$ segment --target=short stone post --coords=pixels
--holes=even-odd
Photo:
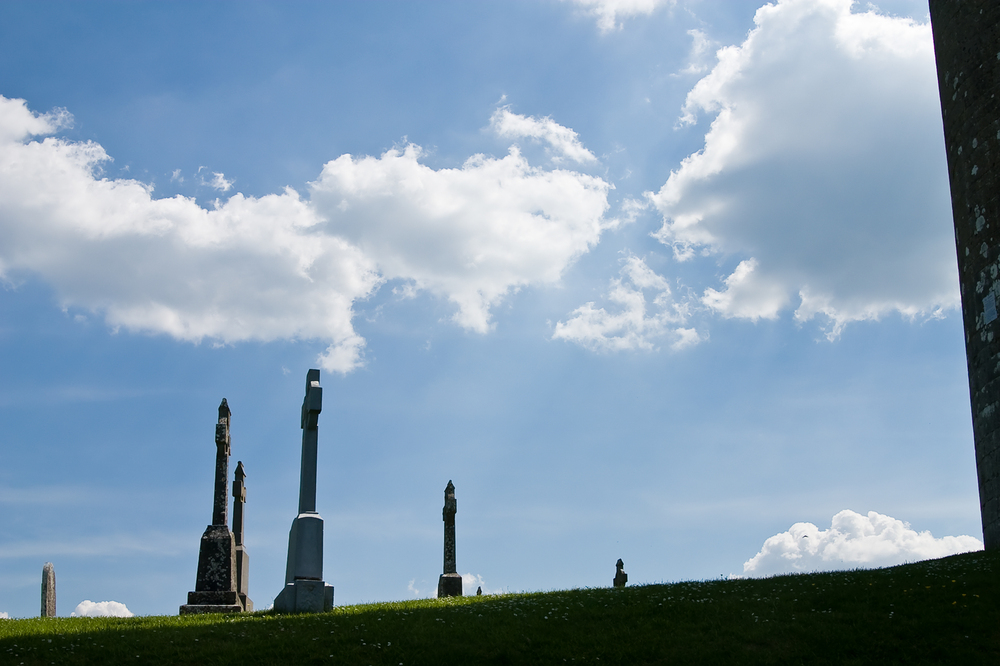
[[[334,588],[323,581],[323,520],[316,510],[317,456],[318,442],[318,418],[322,408],[322,389],[320,385],[320,370],[311,368],[307,373],[305,392],[301,413],[302,443],[300,478],[299,513],[293,521],[290,531],[285,586],[275,598],[273,608],[280,612],[320,612],[330,610],[333,604]]]
[[[463,596],[462,576],[457,573],[456,558],[455,515],[457,511],[457,501],[455,495],[455,487],[450,479],[445,490],[445,502],[443,510],[443,519],[445,524],[444,541],[444,570],[439,579],[438,597]]]
[[[236,569],[237,591],[245,611],[249,612],[253,610],[253,603],[248,596],[248,582],[249,556],[245,548],[243,539],[244,531],[244,506],[246,499],[246,490],[244,482],[246,476],[242,461],[238,461],[233,488],[234,503],[233,508],[233,533],[236,550]]]
[[[628,578],[627,574],[624,570],[624,565],[623,561],[620,557],[616,564],[616,574],[613,580],[613,584],[615,588],[622,588],[626,585]]]
[[[41,611],[40,616],[44,618],[49,617],[56,617],[56,586],[54,568],[52,563],[48,562],[43,565],[41,588]]]
[[[201,539],[195,591],[188,592],[188,603],[180,607],[180,614],[240,612],[244,610],[236,586],[236,554],[234,537],[227,524],[228,502],[228,464],[230,452],[230,432],[231,412],[225,398],[219,406],[215,437],[217,450],[212,524],[207,527]]]

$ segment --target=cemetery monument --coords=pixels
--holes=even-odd
[[[322,407],[322,389],[320,385],[320,370],[310,369],[307,374],[304,398],[301,411],[302,444],[300,480],[299,508],[290,530],[285,585],[274,601],[274,609],[281,612],[320,612],[330,610],[333,604],[334,588],[323,581],[323,520],[316,510],[317,453],[318,443],[318,420]]]
[[[457,511],[457,501],[455,495],[455,487],[450,479],[445,490],[445,502],[443,510],[443,519],[445,524],[444,537],[444,570],[439,579],[438,597],[463,596],[462,577],[457,573],[456,560],[455,517]]]
[[[56,595],[54,565],[48,561],[43,567],[41,587],[41,610],[40,617],[56,617]]]
[[[246,476],[242,461],[238,461],[233,488],[234,503],[233,510],[233,533],[235,545],[236,577],[237,589],[243,609],[248,612],[253,610],[253,603],[248,596],[248,580],[249,556],[243,543],[244,525],[244,506],[246,499],[246,491],[244,480]]]

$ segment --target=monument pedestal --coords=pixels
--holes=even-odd
[[[454,596],[463,596],[463,583],[461,574],[455,573],[444,573],[439,578],[438,591],[437,596],[440,598]]]
[[[188,603],[179,608],[181,614],[242,612],[245,608],[234,585],[236,565],[235,552],[235,541],[232,533],[226,525],[209,525],[201,539],[196,590],[188,593]]]
[[[286,585],[275,599],[273,607],[277,612],[298,613],[312,613],[325,612],[332,609],[334,597],[334,587],[321,580],[296,579]]]
[[[274,600],[274,609],[280,612],[322,612],[330,610],[333,604],[334,587],[324,583],[322,578],[323,564],[323,520],[317,512],[310,511],[299,514],[294,520],[290,530],[286,576],[286,585]]]

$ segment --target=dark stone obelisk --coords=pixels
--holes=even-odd
[[[215,438],[217,448],[213,514],[212,524],[207,527],[201,539],[196,585],[194,591],[188,593],[188,603],[180,607],[180,614],[238,612],[244,611],[236,587],[236,576],[235,539],[227,524],[228,502],[228,463],[230,452],[230,429],[231,413],[227,402],[224,398],[219,407],[219,414]]]
[[[998,316],[1000,257],[1000,98],[1000,3],[990,0],[929,0],[950,183],[961,292],[983,533],[986,550],[1000,547],[1000,322]]]
[[[627,573],[624,570],[624,565],[623,560],[619,558],[616,564],[616,573],[612,583],[615,588],[621,588],[625,587],[628,579]]]
[[[40,617],[56,617],[56,586],[54,568],[52,563],[46,562],[43,567],[41,587],[41,610]]]
[[[455,495],[455,487],[450,479],[445,490],[445,502],[443,510],[444,530],[444,572],[439,578],[438,597],[463,596],[462,578],[457,572],[456,556],[455,516],[457,512],[457,501]]]
[[[248,612],[253,610],[253,602],[248,596],[248,582],[249,556],[245,548],[243,539],[244,529],[244,507],[246,499],[246,490],[244,482],[246,476],[242,461],[238,461],[233,484],[233,495],[234,499],[233,512],[233,531],[235,550],[237,591],[244,610]]]
[[[311,368],[307,373],[305,392],[301,413],[302,443],[299,508],[290,530],[285,586],[274,600],[274,609],[281,612],[320,612],[330,610],[333,604],[334,588],[323,581],[323,520],[316,510],[317,458],[318,440],[318,418],[322,408],[322,389],[320,385],[320,370]]]

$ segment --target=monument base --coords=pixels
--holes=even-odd
[[[218,613],[235,613],[242,612],[246,609],[236,591],[193,591],[188,593],[188,603],[179,607],[180,615],[193,614]]]
[[[334,597],[334,587],[325,583],[321,580],[308,580],[298,579],[287,584],[275,599],[273,605],[274,611],[290,613],[312,613],[325,612],[332,609]]]
[[[438,593],[438,598],[457,596],[463,596],[463,585],[462,576],[457,573],[442,574],[439,578]]]

